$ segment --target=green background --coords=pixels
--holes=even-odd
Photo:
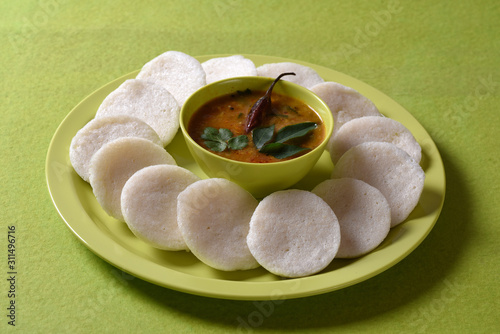
[[[0,268],[0,332],[17,331],[25,333],[214,333],[238,332],[363,333],[500,333],[499,243],[500,219],[498,170],[500,147],[498,106],[500,102],[500,6],[498,1],[248,1],[228,0],[206,1],[150,1],[124,2],[39,0],[35,1],[1,1],[0,14],[1,185]],[[447,192],[442,214],[429,236],[413,253],[392,268],[369,280],[341,290],[317,296],[284,301],[280,303],[220,300],[190,295],[156,286],[122,272],[95,256],[67,228],[52,204],[45,181],[45,160],[50,141],[57,127],[71,109],[90,93],[112,80],[142,67],[145,62],[168,50],[182,51],[194,56],[212,54],[259,54],[296,59],[324,66],[352,76],[380,90],[402,105],[427,129],[439,148],[446,170]],[[16,263],[18,272],[16,290],[16,327],[8,326],[7,232],[10,225],[16,225]]]

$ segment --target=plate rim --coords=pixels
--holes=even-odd
[[[69,154],[64,162],[54,159],[58,152],[55,148],[60,148],[61,144],[57,142],[68,123],[77,118],[75,112],[98,94],[119,84],[135,75],[139,70],[130,72],[103,85],[88,95],[75,106],[64,118],[57,128],[50,142],[46,157],[45,170],[46,181],[51,199],[59,215],[74,235],[90,250],[100,258],[123,271],[151,283],[178,291],[207,297],[237,300],[268,300],[297,298],[311,296],[341,289],[359,283],[377,275],[393,266],[402,260],[417,248],[430,232],[436,223],[443,208],[446,190],[446,182],[444,166],[441,156],[433,140],[420,123],[415,119],[413,115],[391,98],[375,88],[357,79],[337,71],[321,66],[298,60],[273,56],[249,54],[241,54],[249,59],[269,62],[292,62],[308,66],[319,72],[327,72],[356,83],[354,88],[369,98],[373,95],[382,96],[391,104],[405,111],[405,118],[409,118],[420,127],[421,136],[426,137],[431,140],[426,144],[430,150],[434,151],[433,156],[442,173],[441,184],[436,188],[442,192],[440,202],[434,210],[432,221],[427,222],[427,228],[413,243],[384,264],[375,268],[356,278],[333,285],[327,284],[328,277],[333,271],[295,279],[259,282],[226,280],[196,276],[171,269],[152,262],[145,266],[153,272],[137,272],[134,267],[137,263],[142,269],[144,258],[118,244],[111,238],[103,234],[95,224],[86,225],[90,230],[85,233],[69,219],[64,203],[69,199],[62,199],[54,183],[60,181],[61,176],[58,171],[63,174],[68,170]],[[215,54],[211,55],[195,56],[200,62],[211,58],[229,56],[229,54]],[[113,250],[105,249],[99,246],[99,242],[113,242]],[[89,240],[88,236],[93,230],[97,233]],[[125,253],[128,261],[122,261]],[[405,227],[406,220],[400,227]],[[161,275],[168,279],[160,279]]]

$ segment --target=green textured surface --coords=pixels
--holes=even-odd
[[[224,333],[233,331],[250,332],[327,332],[350,333],[369,332],[492,333],[500,331],[498,316],[500,293],[498,286],[500,264],[498,234],[500,230],[498,166],[500,149],[498,106],[500,102],[500,71],[498,65],[500,50],[500,7],[497,1],[427,1],[411,2],[385,1],[244,1],[228,0],[208,1],[86,2],[42,0],[38,1],[1,2],[0,6],[1,140],[1,169],[0,248],[4,254],[0,263],[0,332],[17,331],[28,333]],[[278,302],[228,301],[195,296],[159,287],[123,273],[90,252],[66,227],[52,204],[45,180],[45,158],[50,141],[57,127],[72,108],[93,91],[112,80],[138,69],[147,61],[166,50],[177,50],[193,55],[248,53],[283,57],[314,63],[352,76],[382,91],[403,106],[427,129],[440,150],[448,177],[446,199],[440,218],[426,240],[402,262],[369,280],[347,288],[322,295]],[[7,226],[16,225],[16,327],[8,326]]]

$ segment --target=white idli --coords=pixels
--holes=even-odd
[[[96,118],[107,116],[124,114],[136,117],[140,119],[152,127],[157,133],[161,140],[163,146],[166,146],[174,137],[179,127],[179,117],[180,109],[178,104],[174,97],[165,89],[161,86],[154,83],[135,79],[129,79],[124,82],[104,99],[97,111]]]
[[[411,132],[401,123],[386,117],[368,116],[351,120],[345,123],[337,132],[332,140],[330,147],[330,153],[333,163],[336,163],[341,156],[350,148],[364,142],[376,141],[392,143],[406,152],[418,163],[421,161],[421,148]]]
[[[216,269],[227,271],[252,269],[260,266],[249,251],[246,241],[246,237],[248,233],[250,219],[258,202],[251,194],[236,184],[228,180],[219,178],[214,178],[198,181],[190,185],[179,194],[177,211],[179,227],[187,245],[194,255],[204,263]]]
[[[246,58],[241,55],[232,55],[234,56],[212,58],[202,63],[201,64],[206,74],[206,83],[209,84],[216,81],[241,76],[256,76],[257,74],[256,68],[252,60]]]
[[[188,250],[187,246],[178,227],[177,220],[177,195],[189,185],[199,180],[198,176],[186,169],[175,165],[155,165],[143,168],[132,175],[124,185],[121,195],[121,208],[124,219],[129,228],[137,237],[156,248],[166,250]]]
[[[272,193],[263,199],[259,204],[251,218],[250,229],[247,239],[247,243],[251,252],[260,265],[275,275],[292,278],[312,275],[322,270],[329,265],[337,253],[340,243],[340,230],[337,217],[327,203],[318,196],[305,190],[290,189]]]
[[[335,258],[354,258],[365,254],[376,248],[386,237],[389,232],[391,223],[391,212],[389,204],[382,193],[374,187],[360,180],[348,178],[324,180],[311,191],[320,197],[331,207],[338,219],[340,227],[341,238],[340,246]]]
[[[136,78],[157,83],[161,85],[169,91],[174,96],[181,108],[187,98],[198,89],[206,84],[206,75],[199,61],[187,54],[177,51],[168,51],[147,62],[142,68]]]
[[[293,76],[285,76],[281,79],[284,80],[289,81],[305,87],[310,88],[317,84],[324,82],[324,81],[315,70],[307,66],[295,63],[289,62],[280,62],[278,63],[271,63],[262,65],[257,68],[257,75],[260,76],[275,78],[281,74],[285,72],[293,72],[297,75]]]
[[[154,130],[149,125],[137,118],[124,115],[119,115],[107,117],[94,118],[76,133],[71,142],[69,154],[71,163],[77,174],[85,181],[89,183],[89,167],[91,159],[95,152],[105,144],[115,139],[122,137],[140,137],[149,140],[158,145],[162,145],[160,138]]]
[[[333,137],[341,126],[352,119],[367,116],[381,116],[380,112],[371,100],[364,96],[354,89],[335,82],[323,82],[311,87],[310,90],[321,98],[327,105],[331,111],[334,119],[334,127],[332,137]],[[331,139],[329,145],[331,145]]]
[[[141,169],[150,165],[167,164],[175,165],[176,163],[170,154],[163,148],[143,138],[127,137],[123,137],[110,142],[102,146],[92,157],[89,170],[90,174],[89,180],[96,198],[99,203],[106,213],[115,218],[122,221],[124,220],[121,210],[121,195],[122,189],[127,180],[136,172]]]
[[[332,174],[332,178],[343,178],[347,177],[361,180],[380,190],[387,200],[391,208],[391,228],[404,221],[417,205],[424,186],[425,174],[422,168],[404,151],[392,144],[384,142],[366,142],[351,148],[341,157],[335,166]]]

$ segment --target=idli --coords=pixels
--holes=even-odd
[[[336,163],[341,156],[350,148],[364,142],[376,141],[379,142],[388,142],[393,144],[407,152],[418,164],[421,159],[421,148],[411,132],[401,123],[392,119],[386,117],[370,116],[352,119],[345,123],[337,132],[332,140],[330,147],[330,153],[333,163]]]
[[[391,228],[404,221],[417,205],[424,186],[425,174],[421,166],[417,163],[404,151],[391,143],[381,142],[366,142],[351,148],[339,159],[332,173],[332,178],[355,178],[363,181],[378,189],[386,198],[391,208]]]
[[[374,187],[360,180],[348,178],[324,180],[311,191],[323,199],[332,209],[337,217],[340,227],[341,239],[339,249],[335,258],[353,258],[361,256],[375,249],[386,237],[389,232],[391,223],[391,212],[389,204],[382,193]]]
[[[108,95],[103,101],[99,107],[96,114],[97,118],[107,116],[124,114],[136,117],[140,119],[152,127],[157,133],[161,140],[163,146],[166,146],[174,137],[179,127],[179,118],[180,108],[175,98],[163,87],[154,83],[135,79],[129,79],[124,82],[115,90]]]
[[[335,82],[323,82],[311,87],[310,90],[321,98],[328,106],[332,113],[334,120],[334,127],[332,137],[333,137],[343,124],[355,118],[366,116],[382,116],[373,102],[354,89]]]
[[[250,229],[247,239],[247,243],[250,251],[261,266],[276,275],[289,278],[306,276],[314,274],[322,270],[329,265],[337,253],[341,240],[339,224],[336,215],[327,203],[318,196],[309,191],[293,189],[274,192],[263,199],[257,207],[250,221]]]
[[[179,228],[188,247],[199,260],[216,269],[228,271],[252,269],[260,266],[249,251],[246,241],[249,228],[249,222],[254,210],[257,206],[258,202],[251,194],[236,184],[228,180],[220,178],[214,178],[198,181],[190,185],[179,194],[177,211]]]
[[[198,89],[206,84],[206,75],[199,61],[187,54],[177,51],[167,51],[146,63],[135,78],[153,82],[161,85],[173,95],[181,108],[187,98]]]
[[[285,72],[293,72],[297,75],[283,77],[282,81],[283,80],[289,81],[305,87],[310,88],[317,84],[324,82],[324,81],[315,70],[307,66],[295,63],[289,62],[281,62],[277,63],[271,63],[262,65],[257,68],[257,75],[260,76],[275,78],[281,74]]]
[[[141,169],[150,165],[167,164],[175,165],[176,163],[170,154],[163,148],[143,138],[127,137],[123,137],[110,142],[102,146],[93,156],[90,163],[90,175],[89,179],[95,196],[98,202],[107,214],[115,218],[122,221],[124,220],[121,210],[121,195],[122,189],[127,180],[136,172]]]
[[[158,145],[162,145],[160,138],[154,130],[149,125],[137,118],[125,115],[116,115],[107,117],[95,118],[90,121],[76,133],[71,142],[69,154],[71,163],[77,174],[85,181],[89,183],[89,169],[90,161],[95,152],[105,144],[118,138],[125,137],[140,137],[149,140]]]
[[[189,185],[201,179],[187,169],[174,165],[155,165],[143,168],[132,175],[124,185],[121,195],[121,210],[126,223],[132,232],[139,238],[156,248],[166,250],[188,250],[187,246],[178,227],[177,220],[177,195]]]
[[[234,56],[212,58],[202,63],[201,64],[206,74],[206,83],[209,84],[216,81],[234,77],[245,76],[256,76],[257,74],[256,68],[252,60],[246,58],[241,55],[232,55]]]

